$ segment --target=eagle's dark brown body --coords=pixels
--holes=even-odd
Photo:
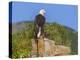
[[[39,26],[41,29],[41,36],[44,32],[44,27],[45,21],[45,17],[40,14],[38,14],[35,18],[35,23],[34,21],[35,25],[35,37],[37,40],[37,35],[39,31]]]

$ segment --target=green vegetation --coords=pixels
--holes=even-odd
[[[23,57],[21,58],[30,57],[31,49],[31,41],[33,33],[32,32],[32,28],[30,28],[26,29],[28,28],[21,30],[23,31],[18,31],[18,32],[13,34],[12,37],[12,58],[18,58]],[[32,27],[31,25],[33,25],[29,23],[25,26]]]
[[[49,37],[48,38],[55,41],[57,45],[58,44],[63,45],[71,47],[71,54],[76,55],[74,54],[78,54],[78,50],[77,52],[78,48],[77,49],[78,45],[78,32],[75,31],[69,28],[66,28],[65,26],[55,23],[46,23],[45,26],[44,30],[45,28],[45,33],[46,31],[49,35]],[[18,58],[22,57],[23,58],[30,57],[31,51],[31,47],[32,49],[31,44],[31,40],[33,37],[33,33],[34,35],[33,30],[34,26],[32,22],[25,22],[24,25],[25,23],[25,28],[24,26],[23,30],[19,31],[19,30],[15,33],[12,34],[12,58]],[[19,24],[21,24],[20,22]]]

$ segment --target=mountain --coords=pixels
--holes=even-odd
[[[30,21],[27,22],[26,20],[25,22],[21,22],[12,24],[12,52],[13,52],[12,56],[13,58],[26,57],[30,57],[31,52],[32,48],[31,39],[35,38],[33,37],[34,33],[34,23]],[[49,40],[54,40],[56,45],[62,45],[70,47],[71,51],[70,55],[73,55],[78,54],[78,32],[74,30],[73,29],[66,26],[61,25],[57,23],[46,23],[44,27],[45,33],[49,34],[47,36],[47,38],[51,39]]]

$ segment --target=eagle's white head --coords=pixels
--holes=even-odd
[[[43,15],[44,16],[46,12],[45,9],[41,9],[39,12],[39,14]]]

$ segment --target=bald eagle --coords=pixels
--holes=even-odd
[[[35,37],[36,39],[39,38],[42,34],[43,36],[44,30],[45,18],[44,13],[45,15],[45,11],[46,10],[42,9],[40,10],[38,15],[36,15],[34,23],[35,23]]]

